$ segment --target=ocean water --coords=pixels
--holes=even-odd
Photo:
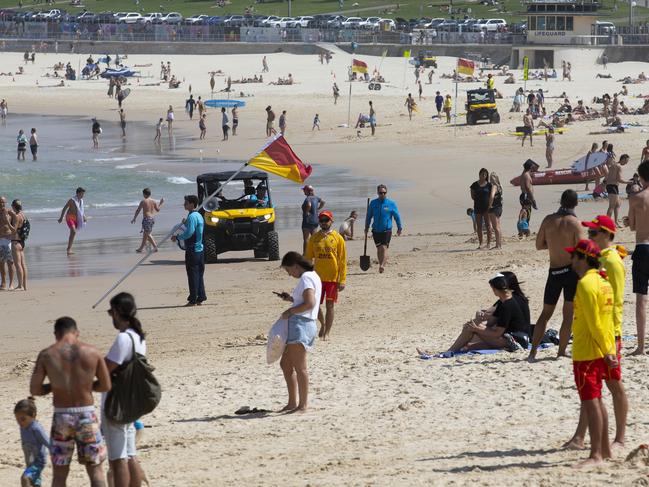
[[[154,125],[128,123],[127,138],[122,139],[118,121],[100,121],[103,130],[98,151],[92,148],[90,118],[33,116],[10,114],[6,123],[0,126],[0,193],[10,201],[16,198],[21,199],[25,212],[31,223],[31,231],[26,250],[27,257],[39,265],[31,267],[31,278],[88,275],[129,269],[130,261],[122,267],[114,257],[133,250],[138,244],[140,224],[131,225],[130,221],[140,199],[143,187],[151,187],[155,199],[165,196],[165,206],[157,218],[154,234],[163,236],[185,215],[182,206],[184,194],[196,194],[196,176],[202,173],[237,169],[244,161],[222,160],[215,154],[201,154],[197,138],[176,136],[170,141],[164,130],[161,145],[153,144]],[[341,221],[353,208],[363,213],[367,197],[374,194],[376,181],[368,181],[354,177],[348,172],[316,165],[309,181]],[[85,202],[88,225],[78,236],[80,255],[68,260],[60,259],[59,252],[64,250],[67,239],[67,227],[57,222],[62,207],[79,186],[86,188]],[[277,229],[282,230],[300,227],[301,219],[300,205],[304,197],[298,184],[271,175],[272,198],[277,210]],[[16,137],[20,128],[27,134],[33,126],[37,129],[40,144],[38,162],[32,162],[28,148],[25,162],[16,160]],[[178,155],[182,152],[197,153],[195,158]],[[231,190],[234,194],[241,189],[234,186]]]

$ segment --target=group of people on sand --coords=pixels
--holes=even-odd
[[[31,226],[24,213],[22,203],[19,199],[14,199],[9,207],[6,196],[0,196],[0,291],[15,290],[27,290],[28,274],[24,250]],[[14,287],[14,277],[16,282]]]

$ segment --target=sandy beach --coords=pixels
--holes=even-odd
[[[169,244],[120,288],[135,294],[147,337],[149,355],[164,389],[161,406],[144,420],[146,427],[139,454],[152,486],[247,485],[567,485],[645,485],[648,463],[624,462],[625,455],[648,438],[643,406],[649,399],[646,356],[623,358],[624,381],[630,401],[626,447],[602,467],[581,472],[570,467],[588,453],[560,450],[577,423],[578,403],[570,359],[555,360],[556,349],[541,351],[539,364],[528,364],[523,353],[420,360],[414,347],[445,351],[466,319],[495,300],[487,282],[499,270],[515,271],[529,296],[533,322],[541,311],[548,253],[535,251],[533,240],[520,241],[515,237],[519,190],[507,182],[520,173],[528,157],[545,166],[545,140],[535,137],[533,149],[507,134],[522,122],[522,113],[509,113],[513,93],[523,82],[506,86],[498,76],[500,124],[451,127],[433,118],[435,91],[455,94],[455,85],[438,75],[453,72],[456,58],[443,58],[411,122],[403,105],[408,91],[416,97],[413,70],[403,58],[359,57],[388,80],[381,92],[369,92],[365,83],[352,84],[351,125],[372,99],[378,115],[377,136],[338,126],[347,123],[349,84],[344,81],[351,56],[336,51],[331,65],[320,65],[316,56],[269,54],[268,82],[292,72],[296,85],[233,84],[245,94],[238,135],[222,143],[217,110],[208,111],[208,141],[198,141],[198,121],[183,113],[190,83],[195,97],[211,98],[208,71],[222,69],[216,89],[223,88],[228,74],[233,80],[261,73],[261,55],[213,56],[128,56],[128,65],[153,64],[141,69],[145,79],[129,81],[132,92],[124,104],[129,122],[153,126],[171,103],[176,111],[176,150],[163,132],[162,154],[188,158],[210,157],[205,170],[218,170],[218,160],[245,161],[264,145],[265,107],[270,104],[278,114],[287,109],[287,139],[303,160],[315,166],[310,183],[317,187],[336,178],[357,177],[357,208],[364,218],[365,198],[374,196],[376,184],[386,182],[404,220],[404,236],[393,239],[388,270],[379,276],[376,263],[366,274],[357,267],[363,241],[348,242],[349,278],[339,303],[331,341],[319,342],[308,363],[311,376],[310,411],[301,415],[234,416],[240,406],[279,410],[285,402],[285,386],[279,367],[265,365],[266,332],[285,307],[271,291],[289,291],[295,283],[273,262],[254,261],[237,252],[206,269],[207,304],[200,308],[182,309],[187,292],[182,253]],[[53,341],[52,322],[62,314],[75,317],[84,339],[107,351],[116,334],[102,304],[94,311],[90,307],[137,257],[125,251],[114,272],[31,281],[29,292],[0,292],[3,318],[0,322],[0,401],[7,413],[0,417],[0,485],[17,485],[23,461],[18,428],[10,409],[27,394],[29,377],[38,351]],[[99,117],[107,134],[119,132],[116,101],[106,97],[106,81],[68,81],[65,87],[47,87],[59,81],[41,77],[56,62],[83,63],[88,54],[39,54],[35,64],[25,65],[25,75],[0,77],[0,97],[8,101],[11,114],[88,117],[87,129],[78,135],[90,145],[90,117]],[[573,104],[622,89],[616,79],[649,71],[649,63],[620,63],[607,66],[612,79],[595,79],[597,51],[565,51],[564,58],[573,63],[573,81],[527,81],[527,89],[544,88],[550,112],[561,104],[558,95],[565,91]],[[649,133],[649,116],[622,116],[624,121],[640,123],[623,134],[587,135],[602,128],[602,119],[572,124],[556,138],[555,167],[565,167],[606,138],[619,154],[632,156],[624,177],[631,177]],[[499,174],[504,187],[504,249],[478,252],[465,211],[471,204],[468,188],[482,166]],[[282,252],[301,248],[297,217],[303,196],[297,186],[282,188],[289,220],[280,233]],[[534,233],[544,215],[556,210],[561,191],[579,186],[539,186],[536,193],[539,207],[530,224]],[[631,261],[626,258],[627,278],[623,328],[625,352],[635,348],[634,296],[630,293]],[[169,60],[182,87],[143,86],[158,81],[159,63]],[[642,106],[649,84],[633,84],[624,100],[630,108]],[[606,211],[606,201],[579,204],[576,214],[585,220]],[[43,264],[64,258],[65,230],[59,229],[61,247],[39,255]],[[198,174],[194,163],[174,163],[172,172],[190,179]],[[38,399],[40,421],[49,429],[51,413],[50,398]],[[22,64],[22,53],[1,53],[5,72]],[[87,485],[81,465],[73,464],[69,486]],[[625,228],[615,240],[633,249],[635,236]],[[459,85],[458,113],[464,112],[464,91],[479,83]],[[343,97],[334,106],[331,91],[334,73]],[[310,130],[315,112],[321,117],[321,132]],[[180,213],[181,201],[167,201],[169,211]],[[0,186],[0,193],[14,199],[11,186]],[[51,466],[43,474],[45,484],[51,480]],[[559,328],[557,312],[548,327]],[[612,414],[610,394],[604,393],[607,407]],[[41,152],[52,141],[41,139]],[[29,218],[29,201],[22,201]],[[9,158],[0,167],[17,163]]]

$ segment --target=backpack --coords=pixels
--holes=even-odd
[[[161,401],[161,387],[153,373],[154,367],[149,364],[145,356],[136,352],[133,336],[129,333],[132,342],[133,358],[128,363],[124,363],[112,373],[112,387],[106,396],[104,411],[107,418],[114,422],[122,424],[128,424],[153,411]]]
[[[22,226],[21,227],[18,231],[17,234],[20,240],[25,241],[26,241],[29,235],[31,227],[29,220],[25,219]]]

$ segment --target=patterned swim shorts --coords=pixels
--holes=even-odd
[[[33,486],[37,487],[41,487],[41,475],[43,470],[45,466],[35,463],[33,463],[26,468],[23,473],[22,476],[30,481]]]
[[[106,459],[106,447],[100,431],[99,423],[94,406],[72,408],[55,408],[52,424],[51,437],[51,459],[53,464],[59,466],[65,466],[71,463],[75,446],[77,447],[78,462],[82,464],[99,465]]]
[[[13,258],[11,250],[11,242],[9,239],[3,238],[0,241],[0,262],[9,262],[9,263],[13,262]]]
[[[142,228],[141,233],[150,233],[152,232],[155,221],[153,217],[143,217],[142,222]]]

